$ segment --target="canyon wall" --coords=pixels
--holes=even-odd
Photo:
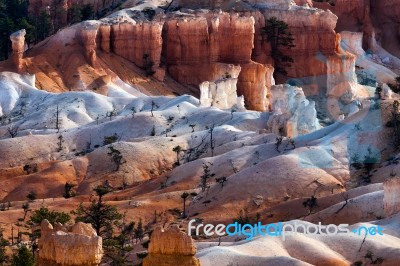
[[[212,82],[222,79],[229,71],[230,65],[239,66],[241,70],[237,79],[237,94],[244,97],[246,108],[259,111],[271,111],[270,96],[270,87],[275,84],[273,62],[270,45],[265,39],[263,32],[267,19],[275,17],[287,23],[290,31],[293,35],[295,47],[281,51],[295,61],[287,69],[287,78],[277,81],[302,87],[306,95],[317,95],[320,91],[336,87],[351,77],[355,58],[350,55],[342,52],[339,47],[340,39],[335,31],[337,17],[329,11],[325,11],[307,7],[313,4],[306,1],[296,1],[305,6],[297,6],[293,0],[281,0],[279,1],[249,1],[260,6],[259,10],[250,7],[239,12],[235,12],[224,6],[228,1],[198,1],[177,1],[186,7],[220,6],[231,12],[196,10],[187,10],[157,15],[150,21],[142,16],[128,17],[122,13],[97,21],[84,22],[60,31],[58,39],[63,39],[64,50],[71,46],[72,40],[67,40],[70,36],[69,31],[76,30],[74,37],[82,48],[86,61],[95,70],[101,68],[103,72],[110,73],[115,65],[108,65],[108,55],[119,55],[144,70],[148,76],[152,75],[162,82],[166,73],[181,84],[196,87],[206,81]],[[88,79],[84,84],[95,84]],[[42,75],[37,75],[39,83]]]
[[[339,19],[336,29],[338,32],[342,31],[363,32],[363,47],[365,50],[370,49],[375,53],[377,49],[376,44],[378,44],[392,54],[398,57],[400,56],[400,44],[399,40],[400,32],[400,0],[387,0],[383,1],[373,0],[336,0],[334,5],[330,5],[326,3],[320,3],[314,2],[314,6],[320,8],[327,10],[328,9],[337,15]]]
[[[41,237],[39,240],[39,249],[37,261],[37,266],[78,266],[82,265],[93,266],[99,265],[103,256],[102,243],[102,238],[97,235],[94,229],[90,225],[82,223],[77,223],[71,226],[56,224],[54,228],[47,220],[43,220],[41,226]]]
[[[253,110],[264,111],[268,110],[267,97],[267,92],[272,83],[273,68],[269,65],[256,63],[251,58],[254,45],[255,22],[253,16],[242,16],[236,13],[199,13],[194,16],[180,17],[173,17],[165,22],[163,33],[163,59],[169,74],[180,83],[196,86],[204,81],[217,80],[226,75],[226,64],[240,65],[242,69],[238,77],[237,87],[239,96],[244,96],[246,107]]]
[[[317,94],[319,88],[327,88],[328,61],[330,57],[335,57],[340,58],[338,48],[338,42],[335,30],[337,17],[329,11],[314,9],[303,7],[293,7],[289,9],[267,9],[261,15],[253,12],[252,15],[256,17],[256,39],[255,48],[253,52],[253,60],[262,63],[271,63],[271,48],[268,42],[266,42],[261,29],[265,26],[267,20],[274,17],[287,23],[293,38],[295,47],[289,48],[281,48],[282,53],[292,58],[294,62],[288,67],[286,67],[287,77],[283,80],[278,80],[277,83],[283,83],[287,82],[294,85],[304,87],[307,95]]]

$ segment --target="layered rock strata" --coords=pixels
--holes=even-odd
[[[268,18],[276,17],[286,22],[294,38],[295,48],[283,49],[283,53],[293,58],[294,62],[287,68],[288,78],[280,81],[303,87],[306,95],[317,95],[321,89],[329,89],[339,86],[352,87],[348,84],[342,84],[349,76],[355,59],[348,54],[343,54],[339,49],[340,40],[335,32],[337,17],[329,11],[309,8],[311,4],[307,1],[297,1],[304,6],[297,6],[293,0],[281,0],[279,1],[248,1],[254,7],[243,5],[240,11],[231,12],[196,10],[186,10],[156,15],[150,22],[143,14],[136,10],[135,16],[128,17],[125,11],[96,22],[86,22],[59,32],[56,36],[60,35],[64,41],[64,46],[72,44],[73,40],[67,40],[73,30],[77,31],[76,38],[82,46],[84,55],[89,65],[96,69],[100,53],[116,54],[144,69],[148,75],[152,75],[159,80],[163,80],[166,72],[179,83],[196,87],[204,81],[216,81],[224,77],[230,64],[240,66],[241,70],[237,82],[237,93],[245,99],[246,108],[261,111],[271,111],[269,88],[274,84],[271,52],[271,48],[262,32]],[[229,1],[181,1],[182,7],[197,8],[205,7],[229,10],[237,7],[226,5]],[[106,61],[100,65],[107,74],[112,71]],[[83,83],[88,84],[94,83],[89,80]]]

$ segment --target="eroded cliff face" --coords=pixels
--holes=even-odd
[[[61,266],[81,266],[79,265],[95,266],[99,264],[103,256],[102,243],[102,238],[97,235],[94,229],[90,225],[82,223],[77,223],[71,226],[64,226],[60,224],[53,226],[46,220],[43,220],[41,227],[41,237],[39,240],[39,249],[37,263],[38,266],[50,266],[54,265]]]
[[[166,229],[158,227],[152,233],[147,257],[143,261],[143,266],[174,266],[178,265],[183,266],[200,266],[200,263],[198,259],[193,256],[196,254],[197,249],[192,238],[180,230],[177,225],[173,225]]]
[[[138,11],[134,11],[134,15],[130,16],[124,11],[99,21],[85,22],[60,31],[45,46],[57,47],[58,58],[50,62],[45,55],[46,64],[33,64],[33,60],[28,60],[28,72],[37,74],[37,81],[56,82],[55,86],[72,90],[89,88],[105,91],[108,84],[120,79],[134,86],[136,82],[125,69],[126,63],[116,64],[115,60],[120,60],[116,55],[141,68],[149,75],[153,75],[158,81],[163,81],[166,73],[181,84],[196,87],[206,81],[212,82],[222,79],[229,71],[229,64],[242,68],[237,79],[237,94],[244,97],[246,109],[268,111],[272,109],[269,102],[271,85],[275,84],[273,77],[273,63],[270,46],[263,35],[262,30],[268,18],[275,17],[287,23],[294,38],[295,47],[282,51],[287,55],[293,58],[294,62],[287,70],[288,78],[279,81],[302,86],[307,96],[318,94],[320,89],[330,89],[339,85],[350,73],[354,59],[350,55],[342,53],[339,48],[340,40],[334,30],[338,18],[329,11],[309,8],[311,4],[305,1],[301,7],[291,0],[278,1],[249,1],[258,6],[259,10],[244,6],[240,12],[232,11],[233,6],[226,5],[230,1],[181,1],[184,7],[196,8],[210,5],[209,8],[220,7],[231,12],[196,10],[187,10],[156,15],[151,21]],[[78,64],[79,52],[90,67],[81,73]],[[67,65],[62,62],[72,61]],[[60,73],[52,78],[53,73]],[[70,73],[73,78],[65,76]],[[62,59],[70,53],[67,59]]]
[[[255,49],[253,53],[253,60],[262,63],[272,63],[270,43],[266,42],[261,30],[265,25],[265,21],[270,18],[275,17],[287,23],[294,39],[295,47],[288,49],[282,49],[282,52],[292,58],[294,62],[286,69],[287,73],[285,80],[278,80],[277,83],[289,82],[293,84],[304,86],[315,86],[323,88],[327,86],[327,61],[328,57],[337,56],[338,52],[337,49],[338,43],[336,37],[336,33],[334,29],[337,21],[337,17],[329,11],[325,11],[303,7],[292,6],[288,9],[266,9],[261,16],[253,13],[257,17],[256,22],[256,40]],[[306,94],[310,94],[309,90],[305,90]]]
[[[242,69],[238,77],[237,87],[239,96],[244,96],[246,107],[253,110],[264,111],[268,110],[267,98],[268,90],[272,83],[272,67],[254,62],[251,58],[254,45],[255,21],[253,16],[242,16],[236,13],[230,14],[224,12],[216,13],[204,13],[200,12],[192,16],[182,17],[173,17],[164,23],[163,38],[164,43],[163,56],[169,74],[180,83],[192,85],[198,85],[204,81],[217,80],[226,75],[227,64],[239,65]]]
[[[162,34],[163,22],[134,22],[130,23],[123,23],[110,25],[104,25],[100,27],[100,40],[102,49],[106,52],[112,52],[134,63],[140,67],[146,69],[146,71],[154,73],[159,80],[163,80],[165,73],[160,67],[160,62],[162,47]]]
[[[336,29],[338,32],[342,31],[363,32],[363,47],[365,50],[370,49],[374,52],[377,50],[376,43],[394,55],[398,57],[400,56],[400,43],[398,40],[400,33],[399,29],[400,27],[400,1],[398,0],[379,1],[371,0],[336,0],[334,5],[330,5],[326,3],[320,3],[314,2],[314,6],[323,9],[328,9],[335,13],[339,18]]]

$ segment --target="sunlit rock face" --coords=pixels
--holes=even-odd
[[[239,74],[241,69],[240,66],[235,66],[231,65],[231,70],[226,73],[224,77],[215,81],[206,81],[200,84],[200,102],[201,106],[206,107],[213,106],[222,109],[227,109],[231,108],[244,110],[244,106],[237,106],[241,103],[241,99],[237,96],[237,83]]]
[[[317,113],[315,107],[315,102],[307,100],[302,89],[298,87],[294,87],[289,85],[276,85],[271,87],[271,91],[272,99],[271,97],[272,113],[268,121],[268,129],[273,133],[278,134],[282,133],[287,136],[292,137],[312,132],[320,128],[317,118]]]
[[[84,223],[77,223],[71,226],[58,224],[53,227],[47,220],[43,220],[41,227],[41,237],[39,240],[39,248],[37,266],[48,266],[52,265],[63,266],[78,266],[82,265],[93,266],[99,265],[103,256],[102,243],[102,238],[98,236],[92,226]]]
[[[358,95],[358,91],[357,78],[355,72],[355,55],[348,53],[340,55],[340,57],[334,56],[328,58],[327,65],[327,97],[332,96],[338,98],[344,102],[344,103],[348,104],[355,100]]]
[[[392,215],[396,214],[400,212],[400,179],[398,178],[393,178],[386,180],[384,183],[384,208],[385,216],[388,217]]]
[[[174,266],[178,265],[183,266],[200,266],[200,263],[198,259],[193,256],[196,254],[197,249],[191,237],[185,232],[183,232],[175,225],[165,229],[158,227],[154,230],[151,236],[148,254],[143,261],[143,266],[152,266],[156,265],[161,266]]]
[[[21,72],[23,68],[23,55],[26,47],[25,40],[26,31],[24,29],[16,32],[10,35],[10,39],[12,43],[12,61],[18,72]]]
[[[162,45],[162,40],[161,33],[163,24],[159,22],[139,22],[135,23],[123,23],[111,25],[110,37],[108,39],[107,28],[104,28],[101,33],[101,42],[106,52],[109,50],[108,45],[112,52],[125,58],[143,68],[150,66],[153,68],[160,65],[160,61]]]
[[[327,66],[327,59],[328,57],[337,55],[337,43],[335,29],[337,18],[335,15],[328,11],[307,8],[307,7],[292,6],[287,9],[267,9],[257,16],[257,12],[253,15],[257,17],[255,26],[256,30],[256,39],[255,48],[253,54],[253,60],[262,63],[272,63],[271,54],[271,48],[268,42],[266,42],[262,29],[265,25],[267,20],[274,17],[287,23],[294,39],[293,43],[295,47],[288,49],[282,48],[282,52],[293,59],[293,63],[286,69],[288,77],[283,80],[278,80],[277,83],[293,81],[298,85],[307,85],[326,86],[326,82]]]

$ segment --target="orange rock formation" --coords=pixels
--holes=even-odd
[[[151,236],[148,256],[143,260],[143,266],[151,266],[155,265],[162,266],[174,266],[178,265],[183,266],[200,266],[200,263],[198,259],[193,256],[196,254],[197,249],[192,238],[180,230],[176,224],[166,229],[164,229],[159,227],[154,230]]]

